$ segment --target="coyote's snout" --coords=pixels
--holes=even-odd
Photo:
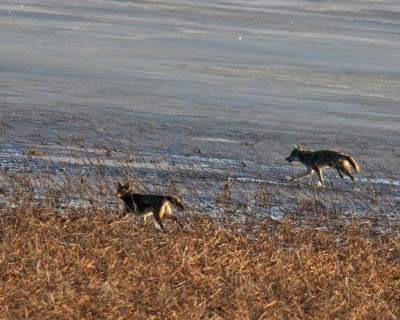
[[[122,200],[124,205],[124,213],[132,213],[145,219],[148,216],[153,215],[162,230],[163,230],[163,224],[161,219],[166,218],[174,219],[181,227],[182,225],[173,214],[173,210],[171,204],[184,210],[184,205],[180,199],[174,196],[149,194],[141,194],[135,193],[134,188],[130,187],[128,182],[124,186],[118,181],[116,197]]]
[[[317,174],[322,185],[324,185],[324,181],[322,171],[325,167],[330,167],[335,168],[338,172],[340,177],[343,178],[343,174],[349,176],[352,180],[357,191],[359,187],[353,176],[350,172],[350,167],[352,167],[355,173],[359,173],[359,166],[353,157],[350,156],[339,151],[329,150],[321,150],[317,151],[305,150],[300,146],[295,145],[290,155],[285,160],[289,162],[296,161],[300,162],[306,166],[307,170],[304,174],[290,178],[290,181],[295,181],[303,177],[310,176],[315,171]]]

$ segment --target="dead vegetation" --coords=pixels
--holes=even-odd
[[[265,223],[244,231],[242,223],[221,224],[206,216],[190,216],[190,221],[183,230],[172,226],[167,234],[159,232],[151,225],[138,226],[132,218],[122,218],[110,212],[91,212],[83,215],[78,209],[62,215],[50,209],[37,209],[22,204],[2,215],[0,220],[2,241],[1,254],[0,312],[4,318],[24,319],[61,318],[72,319],[280,319],[396,319],[400,314],[399,238],[374,232],[351,223],[338,232],[328,232],[311,227],[299,229],[290,221],[272,225]]]
[[[256,209],[245,202],[237,202],[237,193],[250,197],[248,192],[231,179],[223,180],[216,190],[215,201],[225,192],[229,193],[229,201],[220,203],[226,210],[218,217],[192,203],[182,217],[184,229],[169,223],[165,234],[156,229],[153,223],[140,223],[130,216],[122,217],[116,209],[113,195],[116,178],[107,174],[103,163],[80,157],[81,166],[96,169],[95,175],[73,174],[63,171],[57,176],[50,173],[55,170],[50,162],[46,164],[47,171],[32,172],[20,167],[18,172],[11,167],[0,172],[1,203],[0,210],[1,259],[0,264],[0,313],[4,319],[295,319],[396,319],[400,317],[400,236],[394,232],[383,232],[372,223],[377,216],[361,219],[344,219],[320,198],[302,200],[280,221],[256,216]],[[173,171],[175,179],[170,184],[159,182],[166,189],[179,193],[183,188],[193,196],[201,196],[199,189],[206,185],[197,172],[186,168],[184,182],[182,173],[155,161],[150,165]],[[270,209],[276,199],[272,196],[274,185],[260,187],[248,202],[254,201]],[[129,176],[130,181],[138,182],[145,177]],[[71,200],[80,199],[78,204]]]

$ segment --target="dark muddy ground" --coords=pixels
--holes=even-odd
[[[77,148],[85,151],[84,157],[101,158],[111,180],[127,173],[119,168],[120,162],[131,155],[131,172],[156,185],[159,179],[174,179],[174,172],[179,171],[179,179],[187,167],[194,168],[201,177],[196,195],[189,192],[187,200],[195,204],[201,199],[203,204],[220,192],[228,176],[233,176],[239,201],[252,198],[255,192],[268,185],[272,205],[265,208],[271,215],[283,216],[288,205],[298,205],[300,199],[318,198],[323,205],[353,214],[379,212],[397,220],[399,211],[400,109],[400,68],[398,63],[400,48],[400,5],[395,1],[201,1],[101,1],[89,0],[60,3],[3,1],[0,5],[0,71],[0,162],[3,169],[11,166],[34,150],[41,150],[57,169],[83,166],[73,155]],[[352,155],[360,162],[361,172],[358,178],[362,188],[361,195],[354,195],[350,180],[341,181],[333,171],[327,171],[328,188],[314,188],[316,177],[311,178],[311,186],[289,184],[286,177],[304,170],[299,166],[292,166],[284,162],[294,143],[313,149],[327,148],[340,149]],[[31,165],[37,170],[49,170],[40,160],[34,160]],[[154,169],[146,165],[156,158],[159,165]],[[91,175],[90,168],[72,171]],[[180,170],[165,169],[166,164],[171,164]],[[368,205],[370,197],[378,200]]]

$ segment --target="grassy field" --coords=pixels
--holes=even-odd
[[[253,217],[246,206],[235,205],[235,214],[231,211],[230,186],[220,190],[214,199],[222,206],[226,206],[226,212],[216,216],[191,204],[180,216],[184,225],[183,229],[171,222],[164,233],[157,229],[152,221],[142,223],[130,216],[123,217],[112,194],[116,178],[100,174],[96,176],[73,175],[69,173],[55,177],[49,165],[48,171],[30,172],[30,157],[45,155],[28,154],[25,165],[17,169],[2,169],[0,176],[1,213],[0,218],[1,250],[0,319],[263,319],[398,319],[400,315],[400,238],[395,228],[383,232],[364,218],[345,219],[329,210],[318,200],[303,201],[280,220]],[[271,205],[267,187],[256,194],[260,203]],[[87,201],[88,205],[66,201],[70,194]],[[180,187],[169,185],[163,191],[179,192]],[[90,199],[105,199],[103,203],[90,201]],[[139,177],[131,176],[131,180],[137,182]],[[230,202],[223,204],[222,198]]]

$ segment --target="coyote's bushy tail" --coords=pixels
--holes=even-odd
[[[349,156],[350,155],[345,155],[346,160],[350,163],[353,168],[355,173],[358,173],[360,169],[358,164],[353,157]]]
[[[182,210],[185,209],[183,202],[178,198],[174,196],[168,196],[167,199],[169,201],[177,207],[181,208]]]

